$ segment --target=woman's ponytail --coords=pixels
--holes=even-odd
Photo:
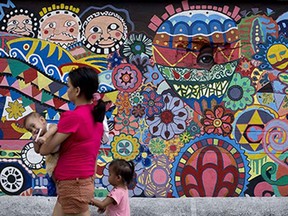
[[[101,99],[100,99],[96,102],[98,103],[94,106],[93,113],[94,121],[97,122],[103,122],[105,116],[106,108],[105,102]]]

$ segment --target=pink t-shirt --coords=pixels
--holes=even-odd
[[[94,105],[90,104],[85,105],[76,106],[75,110],[62,113],[58,125],[58,132],[66,134],[71,132],[71,134],[61,145],[59,152],[59,158],[54,173],[56,180],[69,180],[79,178],[87,178],[94,175],[96,158],[101,144],[101,140],[103,133],[103,124],[99,122],[94,122],[92,111]]]
[[[120,188],[116,188],[116,187],[112,189],[112,191],[107,195],[110,197],[114,199],[117,204],[111,204],[107,207],[106,214],[108,216],[130,216],[130,209],[129,200],[128,189]]]

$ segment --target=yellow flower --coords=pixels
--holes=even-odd
[[[5,109],[9,114],[8,116],[9,118],[13,118],[17,120],[18,118],[22,116],[22,115],[25,111],[24,107],[16,100],[13,104],[13,102],[8,102],[8,105],[9,107]]]
[[[127,135],[122,133],[118,136],[114,136],[114,140],[111,143],[111,151],[113,155],[114,158],[123,159],[127,160],[127,161],[135,159],[135,158],[139,153],[139,141],[137,138],[133,138],[131,135]]]

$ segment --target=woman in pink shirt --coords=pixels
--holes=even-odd
[[[100,99],[93,104],[93,97],[98,89],[99,82],[97,73],[94,69],[87,67],[81,67],[70,72],[68,80],[68,97],[76,106],[75,110],[62,113],[58,125],[58,129],[57,133],[42,144],[40,151],[41,155],[46,155],[52,152],[60,145],[59,158],[57,165],[54,171],[56,181],[58,198],[53,213],[54,216],[58,216],[67,214],[71,215],[75,214],[85,216],[90,214],[88,202],[94,197],[94,181],[95,165],[103,133],[103,121],[105,113],[105,103]]]
[[[130,209],[128,191],[127,185],[132,181],[134,173],[134,165],[132,161],[128,162],[122,159],[114,159],[109,165],[109,176],[108,180],[110,184],[115,187],[110,191],[107,197],[103,200],[92,199],[90,204],[95,206],[99,208],[97,211],[101,213],[105,211],[107,216],[130,216]]]

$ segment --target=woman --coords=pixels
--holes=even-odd
[[[83,67],[74,70],[69,73],[68,84],[68,99],[76,105],[76,110],[64,112],[61,116],[58,125],[58,130],[56,134],[42,144],[39,154],[46,155],[54,151],[60,144],[59,157],[57,165],[54,171],[55,178],[57,182],[57,190],[58,198],[53,213],[54,216],[67,215],[90,215],[89,207],[88,205],[90,201],[94,196],[94,181],[95,165],[103,133],[103,121],[105,113],[105,103],[98,97],[96,105],[92,103],[93,95],[100,95],[96,93],[99,83],[97,73],[91,68],[87,67]]]

